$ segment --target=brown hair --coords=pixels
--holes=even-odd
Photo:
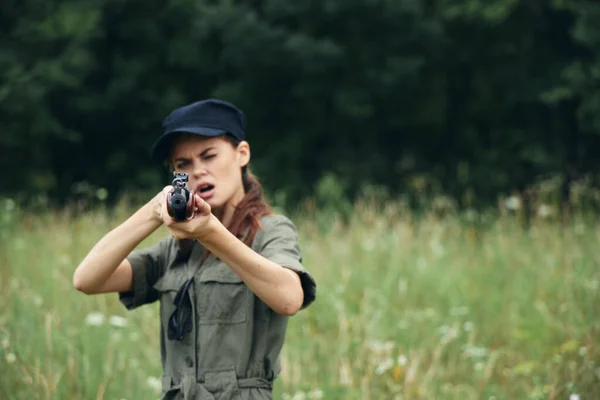
[[[266,200],[262,185],[256,176],[252,173],[248,164],[242,168],[242,182],[245,194],[239,204],[235,206],[235,210],[230,223],[227,227],[230,232],[249,246],[251,245],[258,229],[263,229],[259,219],[264,216],[272,214],[273,210]],[[235,149],[241,142],[229,136],[226,137]]]

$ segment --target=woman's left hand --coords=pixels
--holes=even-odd
[[[198,194],[192,193],[194,205],[193,204],[194,212],[192,218],[186,221],[180,222],[175,221],[167,212],[167,200],[163,201],[163,210],[162,214],[164,222],[173,237],[177,239],[196,239],[198,240],[207,234],[215,217],[212,215],[210,205],[203,200]]]

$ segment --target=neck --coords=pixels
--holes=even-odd
[[[236,209],[235,207],[239,204],[244,197],[245,193],[242,189],[229,201],[222,207],[218,209],[213,209],[213,215],[215,215],[224,226],[228,227],[231,223],[234,214]]]
[[[226,227],[230,225],[233,215],[235,210],[233,205],[230,203],[228,203],[222,207],[218,209],[213,209],[213,215],[215,215],[220,222]]]

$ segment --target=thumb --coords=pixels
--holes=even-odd
[[[197,209],[197,213],[201,215],[206,216],[210,214],[211,212],[211,208],[209,204],[202,199],[199,195],[195,193],[194,195],[195,203]]]

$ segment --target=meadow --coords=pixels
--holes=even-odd
[[[298,226],[305,265],[318,281],[317,301],[291,318],[282,358],[283,370],[273,390],[276,400],[340,399],[582,399],[600,399],[600,230],[592,218],[578,216],[561,225],[551,216],[535,218],[529,228],[523,228],[517,216],[493,214],[489,216],[421,214],[416,216],[397,204],[378,205],[360,201],[347,221],[330,211],[297,213],[293,218]],[[8,199],[0,203],[0,396],[1,400],[62,399],[159,399],[161,374],[156,303],[131,312],[126,311],[115,295],[87,296],[72,288],[72,272],[94,243],[132,211],[123,205],[112,211],[100,208],[89,211],[62,210],[26,214]],[[140,245],[147,246],[168,234],[161,228]]]

